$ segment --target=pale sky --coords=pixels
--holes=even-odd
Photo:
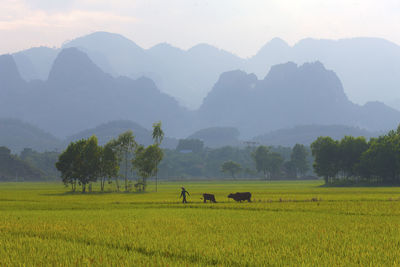
[[[122,34],[144,48],[148,48],[160,42],[166,42],[186,50],[197,43],[208,43],[243,57],[253,56],[266,42],[275,37],[279,37],[292,44],[306,37],[334,39],[354,37],[381,37],[400,44],[400,0],[201,0],[115,0],[111,1],[101,0],[0,0],[0,54],[9,53],[36,46],[52,46],[59,47],[64,41],[97,31],[107,31]]]

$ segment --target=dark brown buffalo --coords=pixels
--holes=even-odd
[[[213,194],[209,194],[205,193],[204,192],[203,197],[204,202],[205,204],[207,200],[212,201],[210,202],[216,203],[215,196]]]
[[[238,202],[244,201],[247,200],[249,202],[251,202],[251,193],[249,192],[238,192],[236,193],[232,193],[228,195],[228,198],[231,198]]]

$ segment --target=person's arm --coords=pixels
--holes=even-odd
[[[186,193],[190,196],[189,192],[187,190]]]

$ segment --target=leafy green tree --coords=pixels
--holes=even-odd
[[[387,183],[400,183],[400,135],[396,132],[392,131],[387,135],[371,139],[369,143],[369,148],[362,154],[359,167],[359,172],[371,181]]]
[[[156,145],[160,146],[162,141],[164,137],[164,133],[161,128],[161,121],[157,123],[154,123],[153,126],[153,130],[152,137]],[[156,170],[155,174],[156,182],[156,193],[158,189],[158,166],[161,160],[162,160],[163,154],[161,154],[161,159],[160,157],[159,161],[155,161],[155,165]]]
[[[297,177],[297,171],[296,167],[292,161],[285,161],[283,165],[283,169],[285,173],[286,177],[291,177],[289,178],[296,177]]]
[[[118,177],[119,167],[117,154],[116,152],[113,148],[113,144],[110,142],[99,149],[101,150],[100,163],[101,191],[105,191],[104,190],[106,179],[110,179],[109,180],[113,177]]]
[[[71,142],[65,151],[60,154],[58,162],[56,164],[57,169],[61,172],[61,176],[65,185],[69,183],[72,185],[72,190],[75,191],[77,181],[82,187],[82,192],[86,193],[86,186],[92,182],[95,182],[100,174],[100,157],[101,151],[98,145],[98,141],[96,136],[93,136],[86,140],[83,139],[76,142]]]
[[[125,191],[129,191],[128,180],[128,173],[130,169],[131,164],[128,164],[129,160],[133,158],[135,149],[137,148],[137,144],[134,137],[133,132],[130,130],[119,135],[117,139],[114,139],[111,143],[112,147],[117,151],[118,158],[120,163],[123,163],[123,175],[125,183]],[[117,180],[117,189],[119,192],[119,184]]]
[[[339,145],[337,141],[335,141],[330,137],[320,137],[311,144],[311,150],[315,160],[313,166],[316,174],[320,176],[324,177],[326,183],[330,183],[331,179],[335,178],[339,171]]]
[[[92,182],[96,182],[100,174],[101,166],[100,167],[101,159],[101,150],[98,144],[98,140],[96,136],[93,136],[86,140],[82,153],[81,159],[83,162],[82,167],[80,170],[80,178],[79,180],[82,185],[82,193],[86,192],[86,186]]]
[[[294,172],[296,179],[300,174],[300,176],[304,176],[307,172],[309,169],[308,161],[307,158],[308,154],[306,149],[304,145],[300,144],[296,144],[293,148],[292,150],[291,157],[290,161],[292,162],[294,170]]]
[[[221,167],[222,172],[228,173],[231,174],[232,178],[235,178],[235,174],[239,173],[242,169],[240,164],[231,160],[223,163]]]
[[[153,130],[152,137],[155,143],[159,145],[160,145],[164,137],[164,133],[162,129],[161,128],[161,120],[160,122],[154,123],[153,124]]]
[[[81,156],[86,140],[80,140],[76,142],[71,142],[68,146],[65,151],[62,152],[59,156],[58,162],[56,162],[56,168],[61,172],[61,176],[62,180],[65,185],[71,184],[72,190],[75,193],[77,184],[81,175],[82,163]]]
[[[268,147],[264,146],[259,146],[252,154],[254,160],[256,165],[256,170],[259,172],[263,172],[265,178],[279,177],[281,172],[284,160],[280,153],[275,152],[271,152]]]
[[[343,176],[347,179],[353,177],[358,176],[357,168],[360,164],[362,154],[368,149],[368,143],[364,137],[357,137],[357,138],[350,136],[346,136],[342,138],[339,144],[339,168]]]
[[[25,148],[20,154],[20,159],[28,163],[32,166],[44,172],[45,180],[55,180],[59,177],[59,173],[55,165],[58,159],[59,153],[54,151],[38,152],[30,148]]]
[[[275,177],[279,177],[281,173],[282,168],[284,161],[283,157],[278,153],[276,152],[271,152],[270,154],[269,152],[267,167],[270,177],[270,178]]]
[[[255,162],[257,172],[263,172],[264,176],[265,177],[266,177],[268,170],[269,151],[268,147],[264,146],[258,146],[254,152],[253,151],[252,156]]]
[[[11,150],[4,146],[0,146],[0,181],[35,181],[43,179],[43,172],[26,162],[20,159],[18,156],[11,154]]]
[[[140,185],[139,189],[145,191],[147,184],[147,179],[152,176],[157,172],[158,168],[156,163],[161,161],[163,156],[163,152],[161,148],[156,143],[145,148],[144,146],[138,146],[135,152],[136,156],[132,161],[133,166],[137,171],[140,177],[141,177],[141,181],[138,181],[138,185]]]

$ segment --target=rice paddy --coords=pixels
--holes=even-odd
[[[335,188],[321,187],[322,181],[273,182],[257,181],[223,181],[217,182],[161,182],[156,193],[151,186],[148,193],[71,193],[60,183],[0,183],[0,266],[82,266],[230,266],[290,266],[294,265],[319,266],[393,266],[400,265],[400,187]],[[252,192],[253,203],[239,203],[227,198],[228,193]],[[202,203],[201,193],[214,193],[218,204]],[[180,203],[179,195],[181,185],[189,191],[188,204]]]

